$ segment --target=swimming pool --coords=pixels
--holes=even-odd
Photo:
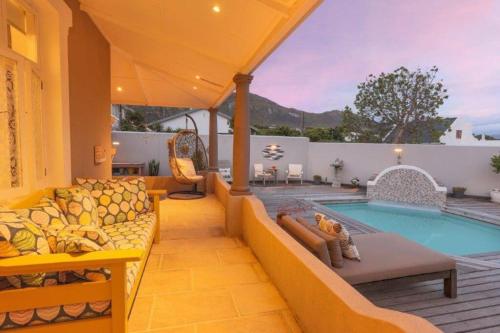
[[[352,203],[348,204],[325,204],[329,209],[356,220],[381,231],[393,232],[433,249],[450,255],[464,255],[496,251],[500,251],[500,227],[475,220],[446,213],[436,210],[423,210],[404,207],[391,206],[374,203]]]

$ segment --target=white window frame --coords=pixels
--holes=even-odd
[[[42,146],[43,162],[45,170],[47,166],[46,144],[42,139],[42,142],[36,142],[32,134],[34,132],[32,115],[31,76],[34,71],[39,76],[43,83],[43,79],[39,65],[40,59],[39,14],[29,3],[23,0],[16,0],[35,16],[35,29],[37,36],[37,57],[38,63],[35,63],[14,51],[8,47],[6,8],[6,0],[0,0],[0,55],[16,62],[17,76],[17,88],[16,86],[17,99],[19,150],[19,159],[21,163],[21,186],[13,188],[0,189],[0,198],[9,198],[21,196],[27,194],[34,188],[39,188],[45,186],[47,182],[47,176],[37,179],[35,167],[36,163],[33,144],[38,144]],[[42,133],[46,130],[46,126],[44,119],[43,105],[42,107]]]

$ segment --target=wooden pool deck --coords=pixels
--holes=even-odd
[[[445,332],[476,332],[487,333],[500,332],[500,252],[454,258],[458,261],[458,296],[455,300],[447,298],[443,295],[442,284],[441,280],[415,283],[403,281],[396,282],[367,284],[356,287],[361,293],[375,304],[379,306],[413,314],[427,319]],[[361,200],[365,198],[364,192],[350,189],[333,189],[329,186],[321,186],[306,185],[296,186],[253,187],[253,191],[264,203],[270,216],[274,217],[280,208],[301,205],[309,208],[300,215],[311,219],[314,211],[321,210],[332,215],[330,211],[310,201],[312,200]],[[473,217],[485,216],[500,221],[500,205],[479,199],[471,198],[448,200],[447,208],[452,212],[456,212]],[[352,220],[343,220],[351,234],[368,233],[376,231],[371,228]]]

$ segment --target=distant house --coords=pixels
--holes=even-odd
[[[190,129],[194,129],[192,121],[187,118],[186,115],[192,116],[197,125],[199,135],[209,135],[209,123],[210,115],[208,110],[200,109],[196,109],[177,113],[173,115],[147,124],[147,127],[158,124],[160,124],[164,130],[170,128],[174,130],[179,128],[183,129],[187,128]],[[222,134],[233,133],[230,127],[231,117],[219,112],[217,115],[218,133]]]
[[[461,119],[456,118],[450,125],[448,129],[440,138],[440,143],[447,145],[451,145],[455,146],[459,145],[472,146],[500,146],[500,140],[485,140],[483,135],[480,140],[474,136],[472,129],[472,125],[466,122]]]

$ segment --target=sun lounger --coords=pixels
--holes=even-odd
[[[444,279],[444,292],[447,297],[453,298],[457,297],[457,286],[456,263],[453,259],[446,255],[427,248],[410,240],[393,233],[375,233],[351,236],[360,253],[361,261],[348,260],[344,258],[341,268],[333,267],[327,258],[331,256],[327,244],[327,237],[319,237],[316,229],[314,233],[312,228],[318,228],[313,224],[306,226],[286,214],[277,218],[278,224],[294,238],[346,281],[352,285],[400,279],[415,282],[440,279]]]

